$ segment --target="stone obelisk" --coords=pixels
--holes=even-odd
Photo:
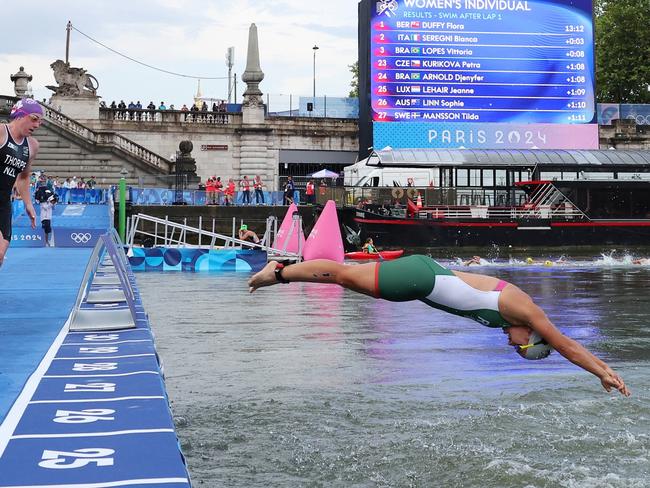
[[[265,109],[259,84],[265,78],[260,66],[257,28],[255,24],[251,24],[249,31],[248,47],[246,68],[241,79],[247,84],[247,88],[243,95],[242,114],[242,127],[239,132],[240,136],[239,145],[239,170],[240,178],[247,174],[250,179],[259,174],[267,186],[266,190],[275,189],[277,177],[277,170],[272,170],[278,166],[273,157],[271,131],[265,122]]]
[[[260,63],[257,28],[253,22],[249,29],[247,60],[246,68],[242,76],[242,80],[246,83],[247,88],[243,95],[243,104],[242,108],[244,124],[264,124],[264,107],[262,97],[262,93],[259,87],[260,82],[264,79],[264,74],[261,69]]]

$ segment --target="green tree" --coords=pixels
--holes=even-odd
[[[650,0],[595,0],[595,9],[596,89],[597,102],[628,103],[650,103]]]
[[[356,62],[348,66],[349,70],[352,74],[352,79],[350,84],[351,88],[348,96],[352,98],[359,98],[359,64],[357,60]]]

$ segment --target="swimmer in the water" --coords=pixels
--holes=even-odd
[[[528,359],[541,359],[547,357],[553,349],[573,363],[598,377],[605,390],[615,389],[627,397],[630,393],[622,378],[605,363],[577,342],[561,333],[549,319],[541,308],[534,303],[531,297],[514,285],[491,276],[449,270],[427,256],[414,255],[396,260],[350,266],[327,260],[311,260],[285,267],[274,261],[269,262],[265,268],[253,276],[248,282],[251,293],[259,288],[279,283],[302,282],[331,283],[367,295],[392,301],[404,301],[419,300],[432,307],[457,315],[472,319],[487,327],[500,328],[521,357]]]
[[[481,257],[477,255],[473,256],[472,257],[472,258],[468,260],[463,262],[463,265],[466,266],[477,265],[481,265]]]

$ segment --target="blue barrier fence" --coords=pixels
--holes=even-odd
[[[132,204],[137,205],[171,205],[175,203],[176,192],[172,189],[156,188],[145,188],[129,187],[129,197]],[[284,192],[278,191],[266,191],[262,192],[264,198],[258,202],[255,195],[255,192],[251,191],[249,200],[251,205],[284,205]],[[204,205],[208,204],[207,192],[199,190],[185,190],[182,194],[183,205]],[[233,205],[245,205],[244,192],[240,191],[235,194]],[[216,205],[226,205],[224,194],[220,192],[216,192]],[[300,203],[300,193],[297,189],[294,193],[294,201],[296,204]]]
[[[106,203],[111,189],[79,189],[75,188],[71,189],[59,187],[53,190],[58,197],[59,204],[102,204]],[[32,186],[31,193],[33,198],[37,188]]]

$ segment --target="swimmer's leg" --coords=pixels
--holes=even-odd
[[[356,265],[344,265],[331,260],[319,259],[286,266],[282,271],[282,277],[289,282],[308,282],[337,284],[343,287],[366,295],[375,296],[375,274],[378,263],[371,263]],[[275,274],[277,262],[271,261],[248,281],[250,293],[262,287],[278,284]]]

